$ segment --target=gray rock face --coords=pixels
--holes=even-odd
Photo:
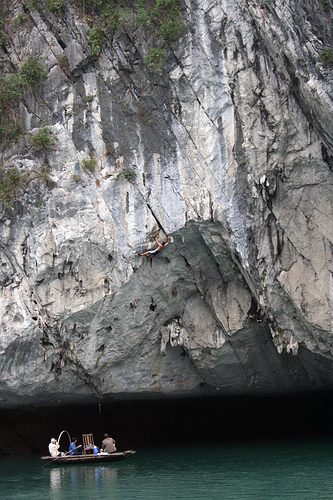
[[[272,393],[327,387],[333,383],[332,190],[333,141],[332,72],[319,58],[324,47],[332,44],[331,8],[318,1],[195,0],[182,5],[187,29],[177,48],[169,49],[162,73],[146,70],[147,35],[135,25],[120,29],[103,46],[99,57],[93,57],[88,42],[88,25],[71,4],[60,17],[45,10],[29,12],[27,23],[15,26],[13,20],[23,9],[17,0],[7,32],[5,59],[18,70],[29,55],[42,57],[48,70],[48,81],[40,92],[28,88],[20,107],[25,129],[34,135],[42,125],[52,128],[57,144],[41,153],[32,148],[28,134],[2,152],[3,167],[16,166],[27,178],[10,210],[2,205],[0,225],[0,371],[0,408],[30,404],[46,405],[116,398],[248,393]],[[170,234],[173,242],[149,262],[137,254],[154,247],[154,238],[165,240]],[[50,167],[51,188],[46,187],[38,173],[46,163]],[[83,164],[94,158],[98,167],[93,174]]]

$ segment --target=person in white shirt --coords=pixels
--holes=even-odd
[[[60,446],[55,438],[52,438],[50,442],[48,447],[50,455],[55,458],[61,454],[62,453],[58,452]]]

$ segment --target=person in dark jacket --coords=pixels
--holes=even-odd
[[[115,444],[116,442],[112,437],[111,439],[107,433],[105,433],[104,436],[100,450],[100,451],[108,453],[111,453],[117,451]]]

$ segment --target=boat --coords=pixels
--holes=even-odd
[[[136,453],[133,449],[120,452],[114,452],[109,454],[105,453],[93,454],[71,455],[66,455],[55,457],[47,456],[43,456],[40,458],[48,463],[56,465],[87,464],[106,463],[110,462],[121,461]]]
[[[47,456],[42,456],[41,459],[45,461],[45,466],[49,463],[54,465],[87,464],[105,463],[112,462],[121,461],[136,453],[134,450],[118,451],[110,453],[100,452],[96,454],[94,452],[94,441],[93,434],[82,434],[83,448],[83,454],[78,454],[70,455],[70,452],[63,453],[57,457]],[[60,443],[61,435],[67,434],[70,444],[72,441],[70,435],[65,429],[59,434],[58,443]]]

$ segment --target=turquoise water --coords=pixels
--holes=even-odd
[[[43,463],[38,457],[0,458],[1,496],[6,499],[58,500],[71,499],[89,500],[94,499],[162,500],[167,499],[217,499],[232,500],[253,499],[266,500],[279,499],[317,500],[333,499],[333,442],[329,441],[300,442],[282,443],[230,444],[226,445],[137,450],[137,454],[122,462],[99,465],[56,466]]]

